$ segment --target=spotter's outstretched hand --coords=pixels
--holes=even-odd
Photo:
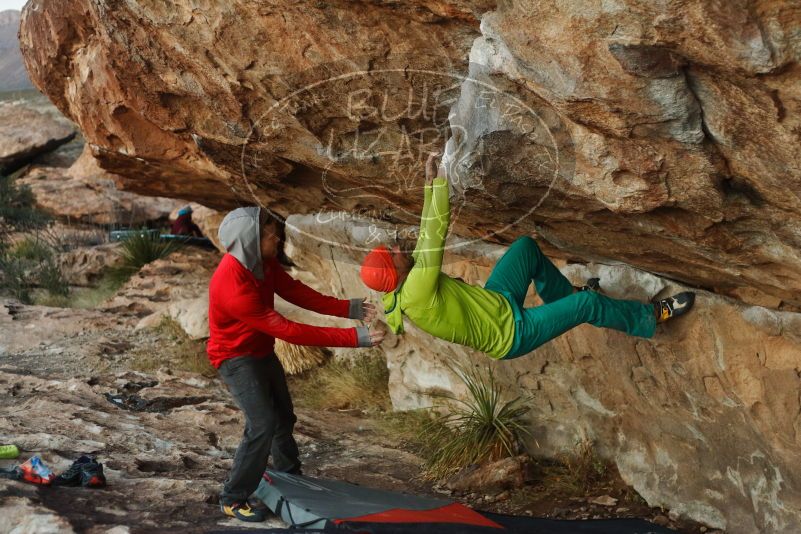
[[[381,322],[376,324],[368,326],[368,331],[370,339],[372,346],[376,346],[381,344],[384,340],[386,334],[386,330]]]
[[[365,301],[362,305],[363,312],[363,316],[362,320],[368,324],[372,322],[376,317],[376,313],[377,314],[375,305],[371,303]]]

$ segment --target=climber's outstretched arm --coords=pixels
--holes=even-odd
[[[414,254],[415,264],[411,271],[405,284],[410,297],[422,300],[430,299],[436,292],[438,280],[444,254],[444,245],[448,230],[450,213],[448,181],[445,177],[434,178],[436,166],[436,154],[431,155],[426,165],[426,180],[424,210],[420,225],[420,233]]]

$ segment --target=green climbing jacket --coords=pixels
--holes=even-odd
[[[445,178],[437,178],[424,189],[424,203],[418,240],[413,256],[415,263],[405,281],[392,293],[387,293],[382,297],[388,325],[395,334],[403,332],[403,314],[424,331],[436,337],[482,351],[494,358],[501,358],[510,352],[514,343],[515,315],[509,300],[500,293],[464,283],[441,273],[445,241],[449,224],[450,213],[448,184]]]

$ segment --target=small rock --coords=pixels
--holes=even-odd
[[[501,501],[509,499],[510,495],[510,491],[504,491],[500,493],[495,497],[496,501]]]
[[[670,522],[669,518],[666,516],[661,514],[656,516],[651,520],[654,524],[656,524],[660,526],[667,526]]]
[[[701,526],[700,529],[699,529],[701,533],[704,533],[708,531],[706,530],[708,530],[706,526]]]
[[[523,456],[506,458],[487,464],[473,466],[466,468],[454,475],[446,481],[445,485],[452,490],[467,491],[479,489],[484,490],[490,488],[500,490],[522,487],[527,479],[529,467],[528,457]]]
[[[615,506],[618,502],[618,500],[608,495],[603,495],[590,500],[590,504],[591,503],[603,506]]]
[[[615,513],[620,514],[624,514],[629,512],[629,508],[625,507],[620,507],[615,510]]]
[[[669,510],[668,515],[669,519],[673,521],[678,521],[680,518],[680,513],[674,510]]]

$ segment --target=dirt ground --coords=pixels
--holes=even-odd
[[[5,300],[0,307],[0,328],[3,332],[0,353],[0,441],[16,443],[24,452],[21,459],[37,454],[58,473],[82,453],[94,453],[104,465],[110,486],[100,490],[77,488],[44,488],[9,480],[0,480],[0,496],[6,518],[54,520],[61,531],[102,532],[117,526],[116,532],[153,532],[175,527],[185,533],[242,528],[237,521],[220,516],[216,495],[228,469],[242,429],[242,417],[219,380],[194,373],[169,370],[168,366],[149,372],[130,371],[143,352],[168,355],[177,341],[160,329],[133,330],[134,319],[91,310],[72,310],[20,305]],[[558,463],[539,463],[531,484],[513,491],[456,494],[423,479],[420,460],[411,447],[380,424],[381,414],[368,415],[357,410],[317,411],[298,407],[297,435],[307,476],[338,479],[367,486],[421,494],[448,496],[484,511],[555,518],[641,517],[684,532],[704,532],[702,525],[671,520],[667,511],[650,508],[612,472],[580,493],[564,483],[565,474]],[[611,497],[606,504],[592,504],[599,497]],[[274,517],[265,526],[282,526]],[[4,460],[0,467],[9,467],[17,461]]]

